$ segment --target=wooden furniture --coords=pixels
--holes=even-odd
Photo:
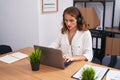
[[[106,29],[105,31],[110,33],[119,34],[120,34],[120,30],[118,29]]]
[[[106,54],[106,46],[108,42],[106,42],[106,37],[109,37],[107,36],[115,38],[116,33],[117,35],[120,34],[120,26],[115,26],[114,25],[114,18],[115,6],[116,0],[73,0],[73,6],[77,6],[75,7],[80,6],[76,3],[84,3],[84,6],[82,7],[87,7],[87,3],[93,3],[97,2],[102,3],[103,7],[103,15],[102,26],[102,30],[100,30],[94,29],[90,30],[92,35],[92,39],[93,38],[96,40],[95,43],[92,43],[96,45],[97,46],[93,47],[94,52],[94,56],[98,58],[98,60],[99,58],[101,62],[102,60],[102,59]],[[107,8],[107,4],[106,6],[107,3],[113,3],[111,4],[112,8],[112,13],[111,18],[112,16],[111,22],[111,26],[105,26],[106,21],[105,20],[106,17],[105,16]],[[113,53],[111,53],[115,55],[117,54]],[[100,42],[100,46],[99,48],[99,44]],[[117,28],[117,29],[114,28],[118,27]],[[107,55],[109,53],[108,51]],[[106,29],[109,28],[111,29]],[[120,23],[118,24],[120,25]],[[115,43],[114,45],[116,45]]]
[[[107,34],[105,35],[107,36],[106,39],[106,43],[105,47],[106,45],[105,50],[105,55],[113,55],[120,56],[120,38],[119,37],[115,37],[115,34],[120,35],[120,30],[115,28],[113,29],[107,29],[105,30]],[[111,35],[109,36],[106,35]]]
[[[93,3],[97,2],[102,3],[103,7],[103,19],[102,23],[104,24],[102,24],[103,30],[104,30],[106,26],[105,25],[105,17],[106,9],[106,5],[109,1],[109,3],[112,2],[112,19],[111,28],[115,27],[113,26],[114,22],[114,18],[115,6],[115,0],[73,0],[73,6],[76,6],[77,3],[84,3],[85,8],[87,5],[86,3],[95,2]]]
[[[80,61],[72,63],[72,64],[65,69],[64,70],[62,69],[52,67],[43,65],[41,63],[40,68],[40,70],[38,71],[32,71],[31,68],[29,61],[29,59],[27,58],[20,60],[16,62],[9,64],[2,62],[0,62],[0,80],[77,80],[70,77],[77,71],[85,64],[97,65],[98,66],[104,67],[104,66],[96,64],[90,62]],[[14,52],[19,52],[18,51],[23,53],[30,54],[34,49],[32,47],[28,47],[17,51]],[[0,57],[6,55],[4,54],[2,55],[0,55]],[[13,52],[9,52],[11,53],[7,53],[9,54],[13,53]],[[105,80],[105,78],[103,79]]]

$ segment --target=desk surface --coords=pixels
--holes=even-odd
[[[120,30],[118,29],[106,29],[105,31],[113,33],[120,34]]]
[[[90,64],[104,67],[104,66],[88,62],[82,61],[75,62],[73,63],[65,69],[64,70],[57,68],[52,67],[43,65],[41,63],[40,68],[40,70],[38,71],[32,71],[31,68],[29,61],[29,59],[27,58],[20,60],[16,62],[9,64],[2,62],[0,62],[0,80],[76,80],[70,77],[77,71],[85,64]],[[24,53],[29,54],[33,51],[33,48],[32,47],[28,47],[20,50],[17,51]],[[8,54],[10,54],[9,52]],[[3,56],[2,54],[1,56]],[[103,79],[105,80],[105,78]]]

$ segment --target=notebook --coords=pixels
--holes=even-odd
[[[63,59],[62,52],[61,50],[60,52],[60,50],[47,47],[36,45],[34,45],[34,49],[40,48],[41,50],[42,48],[42,54],[40,62],[42,64],[54,67],[64,69],[72,63],[72,61],[68,62],[67,62]]]

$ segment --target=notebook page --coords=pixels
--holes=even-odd
[[[14,57],[16,58],[21,59],[28,57],[28,55],[20,52],[16,52],[12,54],[9,55]]]
[[[120,80],[120,71],[111,70],[107,73],[106,80]]]
[[[13,57],[9,55],[5,55],[7,56],[0,57],[0,61],[10,64],[8,63],[12,63],[19,60],[18,58]]]

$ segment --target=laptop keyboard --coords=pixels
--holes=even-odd
[[[64,65],[66,67],[72,63],[73,61],[66,62],[65,60]]]

